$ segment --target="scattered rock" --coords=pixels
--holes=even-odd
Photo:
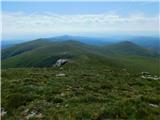
[[[7,114],[7,110],[6,112],[4,108],[1,108],[1,117],[2,117]]]
[[[159,106],[155,104],[150,104],[152,103],[148,104],[152,107],[158,108]]]
[[[56,107],[59,108],[60,106],[59,102],[58,104],[57,102]]]
[[[141,72],[141,75],[147,76],[145,75],[150,75],[150,73],[148,72]]]
[[[71,86],[67,85],[66,84],[66,89],[64,90],[69,91],[73,88]]]
[[[56,77],[63,77],[67,76],[63,73],[58,73],[60,74],[56,74]]]
[[[61,93],[60,96],[62,96],[62,97],[66,95],[63,93]]]
[[[146,77],[142,75],[141,78],[145,79]]]
[[[29,113],[26,115],[26,119],[35,118],[42,118],[42,113],[39,112],[35,110],[33,110],[29,112],[29,108],[28,110],[27,108],[25,112]]]
[[[58,59],[54,65],[52,66],[55,67],[59,67],[65,64],[70,60],[66,59]]]
[[[142,72],[141,74],[141,78],[145,79],[154,80],[160,80],[160,77],[156,76],[150,76],[152,75],[148,72]]]
[[[69,105],[70,104],[65,104],[64,108],[65,106],[67,108]]]
[[[27,115],[26,118],[27,119],[29,119],[35,116],[35,113],[31,113]]]
[[[160,77],[158,77],[152,76],[154,77],[150,76],[142,76],[140,77],[144,79],[155,80],[160,80]]]

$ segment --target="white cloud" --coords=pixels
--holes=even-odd
[[[140,15],[120,16],[116,14],[110,13],[103,14],[73,15],[62,15],[50,13],[38,13],[26,14],[21,12],[11,13],[7,12],[3,12],[2,15],[2,33],[4,38],[14,37],[38,34],[57,34],[76,33],[95,32],[99,33],[104,32],[102,33],[109,32],[128,32],[132,33],[137,32],[158,32],[159,20],[158,16],[150,16]]]

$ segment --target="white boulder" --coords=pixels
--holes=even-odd
[[[68,59],[58,59],[54,65],[53,66],[59,67],[67,63],[68,61]]]

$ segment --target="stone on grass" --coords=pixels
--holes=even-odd
[[[143,76],[142,74],[141,78],[151,80],[160,80],[160,77],[158,77],[152,76],[154,77],[150,76]]]
[[[142,72],[141,74],[141,78],[151,80],[160,80],[160,77],[156,76],[152,76],[149,72]]]
[[[158,108],[159,106],[155,104],[150,104],[152,103],[148,104],[152,107]]]
[[[67,76],[63,73],[58,73],[60,74],[56,74],[56,77],[63,77]]]
[[[63,96],[61,97],[65,96],[65,93],[61,93],[60,96]]]
[[[26,119],[35,118],[40,118],[38,119],[42,118],[42,113],[37,112],[39,111],[34,110],[30,112],[29,112],[27,116],[26,115]]]
[[[66,108],[69,107],[69,104],[65,104],[64,108],[65,106]]]
[[[150,73],[148,72],[141,72],[142,75],[150,75]]]

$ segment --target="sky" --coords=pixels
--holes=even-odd
[[[99,36],[103,37],[109,35],[119,34],[140,35],[157,35],[159,32],[159,3],[155,1],[150,1],[131,2],[125,1],[117,2],[119,1],[109,2],[50,2],[52,1],[44,2],[32,2],[34,1],[26,2],[9,2],[2,1],[2,39],[6,40],[23,39],[30,39],[40,37],[45,37],[61,35],[67,34],[72,35]]]

